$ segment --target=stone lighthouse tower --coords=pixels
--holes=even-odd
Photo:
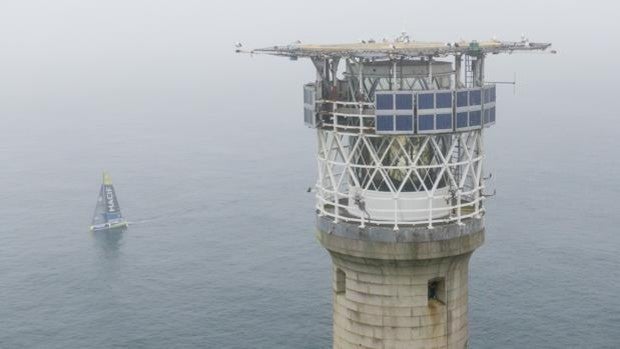
[[[441,43],[411,41],[404,33],[394,41],[331,45],[298,44],[257,49],[250,52],[297,58],[309,58],[316,69],[316,80],[304,85],[304,122],[316,131],[318,175],[316,186],[316,223],[318,239],[331,255],[333,282],[333,348],[408,348],[466,348],[468,344],[468,284],[469,260],[473,251],[484,243],[485,185],[483,167],[484,153],[484,132],[496,122],[496,86],[485,81],[484,66],[488,54],[548,49],[548,43],[488,41]]]

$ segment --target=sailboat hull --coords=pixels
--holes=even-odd
[[[125,221],[121,221],[123,222],[109,223],[99,224],[90,226],[90,230],[93,231],[100,231],[111,230],[115,229],[124,228],[128,226],[128,223]]]

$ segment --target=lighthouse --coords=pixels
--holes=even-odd
[[[552,44],[531,42],[525,38],[518,42],[491,41],[427,42],[416,41],[404,34],[395,39],[378,42],[370,40],[349,44],[296,44],[255,49],[250,53],[283,56],[294,60],[308,58],[316,71],[316,79],[303,85],[303,115],[305,124],[315,132],[317,141],[316,232],[318,240],[329,253],[332,263],[333,349],[366,348],[468,348],[468,288],[469,260],[475,250],[483,244],[485,236],[485,154],[484,135],[495,124],[498,110],[495,85],[485,79],[485,62],[489,55],[522,51],[546,51]]]

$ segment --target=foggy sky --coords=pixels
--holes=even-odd
[[[234,54],[234,42],[241,41],[247,49],[296,41],[328,43],[356,41],[371,38],[393,37],[405,29],[415,40],[455,41],[462,38],[483,40],[495,36],[504,40],[519,40],[522,32],[533,41],[551,41],[558,55],[526,54],[490,56],[486,77],[490,80],[510,80],[515,72],[518,80],[517,94],[508,86],[497,92],[502,102],[498,109],[498,125],[508,127],[519,118],[537,119],[541,114],[550,126],[577,121],[580,115],[614,121],[617,113],[609,108],[578,101],[615,100],[618,75],[615,64],[618,56],[618,5],[610,1],[366,1],[193,1],[62,0],[48,1],[3,0],[0,4],[0,114],[3,137],[34,137],[70,127],[87,128],[110,120],[124,122],[147,117],[150,122],[170,123],[171,129],[188,127],[234,133],[237,126],[262,124],[285,125],[285,130],[311,136],[301,125],[301,85],[315,78],[312,66],[306,59],[293,62],[283,58]],[[11,151],[8,140],[0,150]]]

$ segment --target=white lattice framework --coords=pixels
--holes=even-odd
[[[318,144],[318,178],[316,187],[317,209],[320,215],[330,216],[336,221],[358,222],[362,227],[368,224],[393,225],[395,229],[403,225],[426,225],[431,228],[435,224],[461,221],[466,218],[483,215],[484,209],[482,204],[483,198],[483,129],[478,129],[464,132],[430,135],[395,135],[391,136],[359,133],[341,132],[335,129],[319,128],[317,132]]]

